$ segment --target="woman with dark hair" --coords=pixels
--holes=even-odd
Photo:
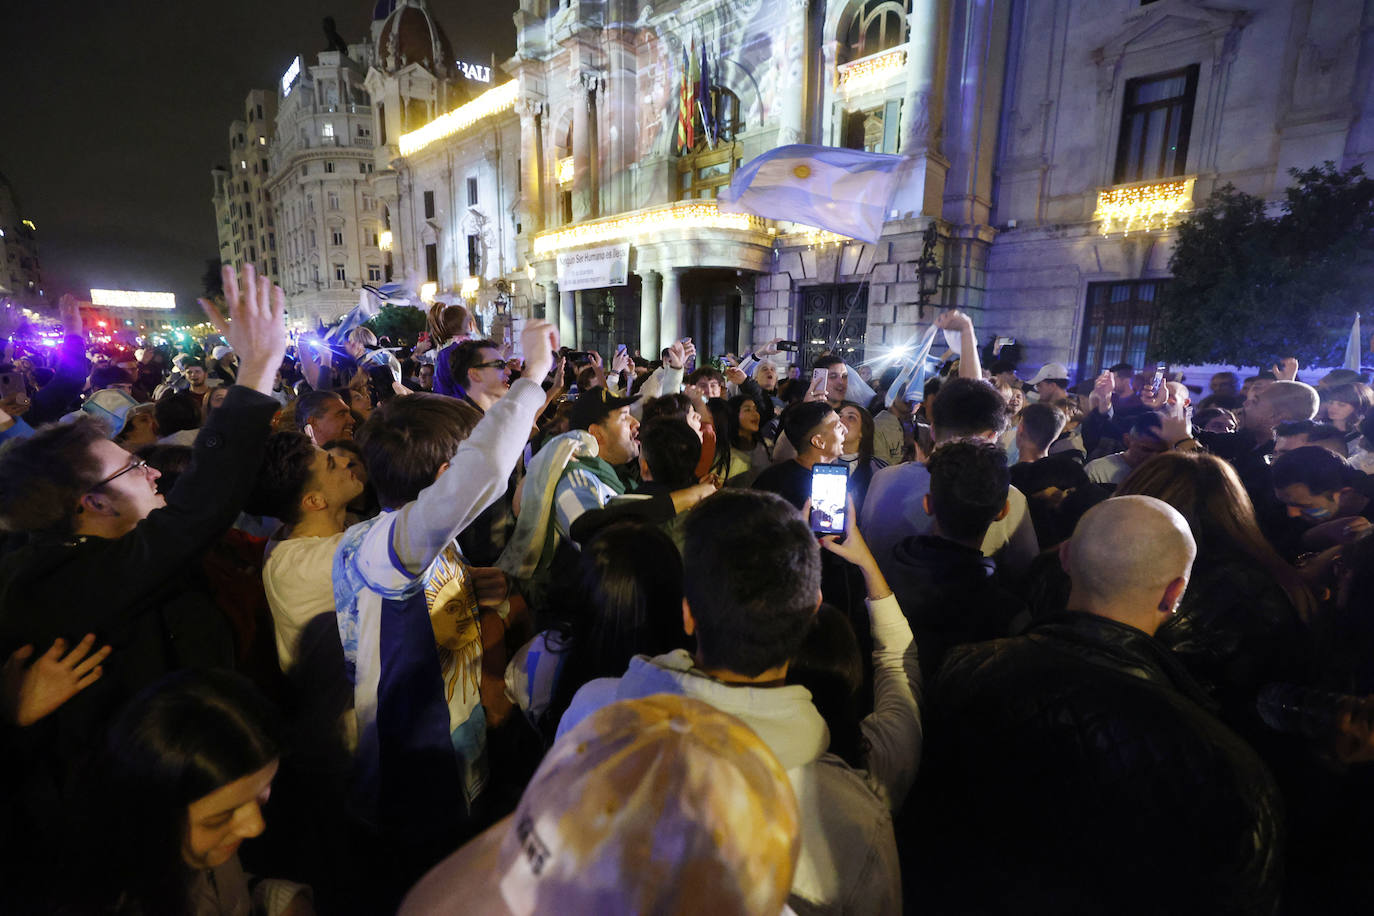
[[[227,672],[183,671],[167,676],[135,697],[116,718],[82,785],[80,815],[90,827],[73,833],[73,858],[83,877],[68,888],[77,910],[136,914],[313,913],[308,887],[287,882],[261,880],[252,890],[236,856],[240,844],[265,830],[262,808],[268,799],[282,751],[275,710],[243,679]],[[117,842],[106,842],[112,824],[121,832]]]
[[[506,670],[507,696],[525,712],[527,718],[550,742],[564,711],[579,688],[595,678],[623,676],[634,655],[656,656],[691,645],[682,625],[683,566],[679,552],[669,537],[655,526],[637,522],[619,522],[597,533],[581,551],[577,577],[567,590],[553,626],[537,635],[516,653]]]
[[[1171,649],[1221,705],[1223,718],[1246,737],[1264,733],[1254,710],[1258,689],[1271,682],[1306,683],[1310,655],[1305,621],[1315,614],[1316,602],[1298,572],[1280,557],[1262,535],[1249,497],[1232,465],[1210,454],[1172,451],[1155,456],[1132,471],[1116,491],[1116,495],[1143,495],[1160,499],[1177,509],[1188,522],[1198,549],[1188,586],[1174,617],[1159,628],[1155,638]]]
[[[760,472],[771,464],[771,457],[762,433],[763,412],[754,397],[741,393],[729,399],[720,411],[718,427],[726,433],[719,440],[716,457],[711,469],[724,486],[749,488]]]
[[[786,679],[788,684],[798,684],[807,688],[830,733],[828,750],[856,769],[866,769],[868,747],[862,731],[864,672],[863,658],[854,628],[846,614],[830,604],[822,603],[813,618],[801,648],[788,668]]]
[[[1356,382],[1333,386],[1322,392],[1322,402],[1318,417],[1327,421],[1346,434],[1347,441],[1353,441],[1360,438],[1359,426],[1361,421],[1374,405],[1374,393],[1368,385]]]
[[[428,320],[429,339],[428,348],[434,353],[434,391],[452,397],[461,397],[450,364],[454,345],[471,336],[477,331],[470,312],[463,305],[435,302],[429,311]]]
[[[849,493],[854,502],[854,511],[861,511],[868,487],[874,472],[888,466],[886,462],[874,456],[875,425],[871,414],[857,403],[846,401],[841,403],[838,413],[845,432],[844,452],[838,462],[848,467],[850,474]]]

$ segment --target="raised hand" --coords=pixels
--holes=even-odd
[[[525,358],[525,366],[521,376],[541,384],[552,368],[554,351],[558,349],[559,345],[557,328],[546,320],[538,319],[530,319],[521,331],[521,345]],[[555,388],[562,382],[562,360],[560,360],[560,371],[555,383]]]
[[[66,655],[66,641],[60,638],[40,657],[30,665],[26,664],[35,649],[29,644],[13,653],[3,668],[3,714],[10,721],[22,727],[31,725],[52,712],[102,676],[101,664],[112,651],[109,645],[91,654],[96,640],[94,634],[89,634]]]
[[[240,357],[240,366],[236,383],[270,396],[275,376],[284,356],[287,343],[285,324],[285,293],[265,277],[258,277],[254,266],[246,263],[242,272],[242,286],[231,266],[225,265],[221,271],[225,301],[229,312],[227,320],[212,303],[205,299],[197,299],[210,321]]]
[[[684,367],[688,355],[687,350],[688,345],[681,341],[678,341],[669,346],[666,361],[668,367],[679,370]]]
[[[1102,374],[1097,377],[1090,398],[1090,403],[1095,411],[1105,413],[1110,408],[1112,395],[1115,388],[1115,377],[1112,372],[1104,370]]]
[[[776,355],[778,352],[777,344],[781,342],[782,338],[774,338],[765,345],[761,347],[757,347],[754,352],[756,357],[763,358],[769,356]]]
[[[944,311],[937,315],[934,323],[936,327],[945,330],[952,330],[961,332],[970,331],[972,327],[971,321],[967,314],[956,308]]]
[[[1296,358],[1290,357],[1285,357],[1276,362],[1272,368],[1275,375],[1276,379],[1292,381],[1296,380],[1299,366]]]
[[[728,382],[735,384],[737,386],[741,385],[747,380],[747,376],[741,369],[736,366],[730,366],[725,369],[724,374]]]
[[[628,369],[630,362],[628,351],[618,348],[612,359],[611,366],[612,372],[618,375]]]

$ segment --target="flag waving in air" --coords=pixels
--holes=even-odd
[[[703,133],[709,145],[714,148],[716,141],[716,128],[714,110],[711,89],[711,82],[706,44],[704,41],[700,57],[699,77],[697,81],[697,110],[701,121]]]
[[[896,190],[903,157],[838,148],[797,144],[772,149],[737,170],[728,189],[722,189],[717,198],[719,210],[726,213],[750,213],[762,217],[798,222],[871,243],[880,238],[885,217]]]

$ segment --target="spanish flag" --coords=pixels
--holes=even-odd
[[[678,154],[687,154],[695,145],[695,118],[694,105],[696,92],[693,77],[693,57],[688,48],[684,45],[682,79],[680,88],[677,133]]]

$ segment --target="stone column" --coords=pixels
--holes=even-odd
[[[808,0],[786,0],[785,23],[782,36],[783,50],[780,56],[781,77],[778,83],[780,111],[777,145],[784,145],[802,142],[804,125],[804,94],[806,83],[806,23]]]
[[[573,291],[560,291],[559,323],[560,337],[563,345],[576,348],[578,344],[578,337],[576,321],[576,303]]]
[[[526,234],[530,236],[544,228],[544,209],[542,195],[539,133],[540,127],[539,116],[542,112],[542,103],[523,99],[518,105],[521,135],[521,215]]]
[[[949,165],[940,152],[943,111],[943,95],[938,65],[941,39],[941,3],[936,0],[914,4],[909,17],[909,30],[906,90],[902,108],[900,152],[909,159],[910,171],[904,178],[892,206],[901,216],[938,215],[942,211],[945,179]]]
[[[559,314],[559,296],[556,282],[550,280],[544,287],[544,309],[541,317],[551,321],[557,321]],[[562,334],[560,327],[560,339]]]
[[[641,273],[642,281],[640,304],[640,325],[639,348],[641,354],[646,360],[656,360],[660,351],[659,343],[660,275],[657,271],[645,271]]]
[[[670,268],[664,272],[660,313],[661,317],[659,340],[661,349],[669,346],[683,337],[684,313],[680,290],[680,268]],[[699,354],[699,362],[705,358]]]

